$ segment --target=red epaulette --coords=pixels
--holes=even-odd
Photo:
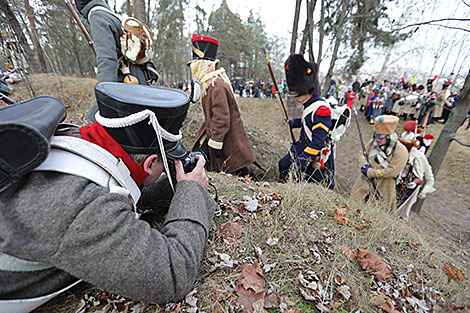
[[[316,110],[315,114],[319,116],[330,116],[331,114],[331,110],[326,106],[323,105],[321,106]]]

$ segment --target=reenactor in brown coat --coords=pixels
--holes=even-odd
[[[372,179],[376,181],[377,188],[382,192],[383,197],[379,199],[384,205],[384,208],[390,212],[394,212],[397,206],[396,197],[396,179],[406,165],[408,158],[408,152],[405,146],[398,141],[398,135],[395,130],[399,120],[398,116],[382,115],[375,118],[375,131],[373,139],[366,146],[366,150],[369,157],[369,164],[363,156],[359,157],[362,175],[358,178],[352,190],[351,197],[358,199],[370,201],[374,199],[378,198],[377,192],[374,188],[371,182]]]
[[[209,160],[210,170],[215,171],[223,171],[229,173],[235,173],[243,176],[250,173],[246,167],[255,161],[254,151],[245,131],[236,99],[232,90],[230,81],[223,68],[220,68],[220,62],[216,58],[218,41],[214,38],[194,34],[192,38],[191,45],[193,52],[193,60],[189,64],[193,77],[199,80],[201,84],[201,99],[205,120],[198,133],[196,142],[193,147],[193,151],[203,151]]]

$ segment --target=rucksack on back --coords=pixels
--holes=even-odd
[[[124,19],[119,15],[103,6],[97,5],[90,10],[88,14],[88,21],[92,13],[97,10],[104,11],[112,15],[121,21],[121,28],[124,33],[120,36],[121,52],[125,58],[135,64],[144,64],[151,61],[154,53],[152,34],[148,26],[141,22],[137,19],[132,17],[128,17]]]
[[[331,115],[332,125],[328,133],[328,137],[334,142],[339,141],[346,131],[350,124],[351,116],[351,109],[345,104],[338,104],[337,100],[333,98],[333,99],[326,99],[325,102],[331,110]],[[334,100],[336,101],[330,101]]]
[[[152,35],[147,25],[132,17],[129,17],[122,21],[121,26],[123,33],[120,38],[121,46],[121,50],[123,54],[127,59],[136,64],[144,64],[152,60],[154,51]]]

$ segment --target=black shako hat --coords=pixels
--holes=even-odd
[[[211,37],[198,35],[194,33],[191,40],[191,46],[193,53],[192,60],[201,59],[215,61],[216,59],[219,42],[217,39]]]
[[[157,128],[160,132],[166,156],[172,160],[184,159],[190,153],[179,140],[181,139],[180,129],[185,118],[189,107],[189,97],[183,92],[166,88],[111,82],[102,82],[95,85],[95,95],[99,109],[96,120],[103,126],[110,136],[120,144],[127,153],[148,154],[161,152],[159,141],[157,137]]]
[[[304,59],[303,55],[299,54],[291,54],[285,62],[285,71],[286,79],[289,90],[290,93],[294,95],[310,94],[314,95],[318,93],[319,89],[318,76],[318,66],[316,63],[308,62]]]

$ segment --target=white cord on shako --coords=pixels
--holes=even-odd
[[[114,128],[121,128],[130,126],[138,123],[144,120],[148,117],[149,119],[149,124],[151,124],[155,131],[163,160],[164,165],[171,188],[175,192],[172,180],[171,179],[168,164],[164,147],[163,142],[163,138],[171,142],[176,142],[182,138],[181,132],[177,135],[172,134],[167,131],[159,125],[158,119],[153,111],[147,109],[121,118],[106,118],[101,116],[98,111],[95,116],[96,121],[105,127]]]

